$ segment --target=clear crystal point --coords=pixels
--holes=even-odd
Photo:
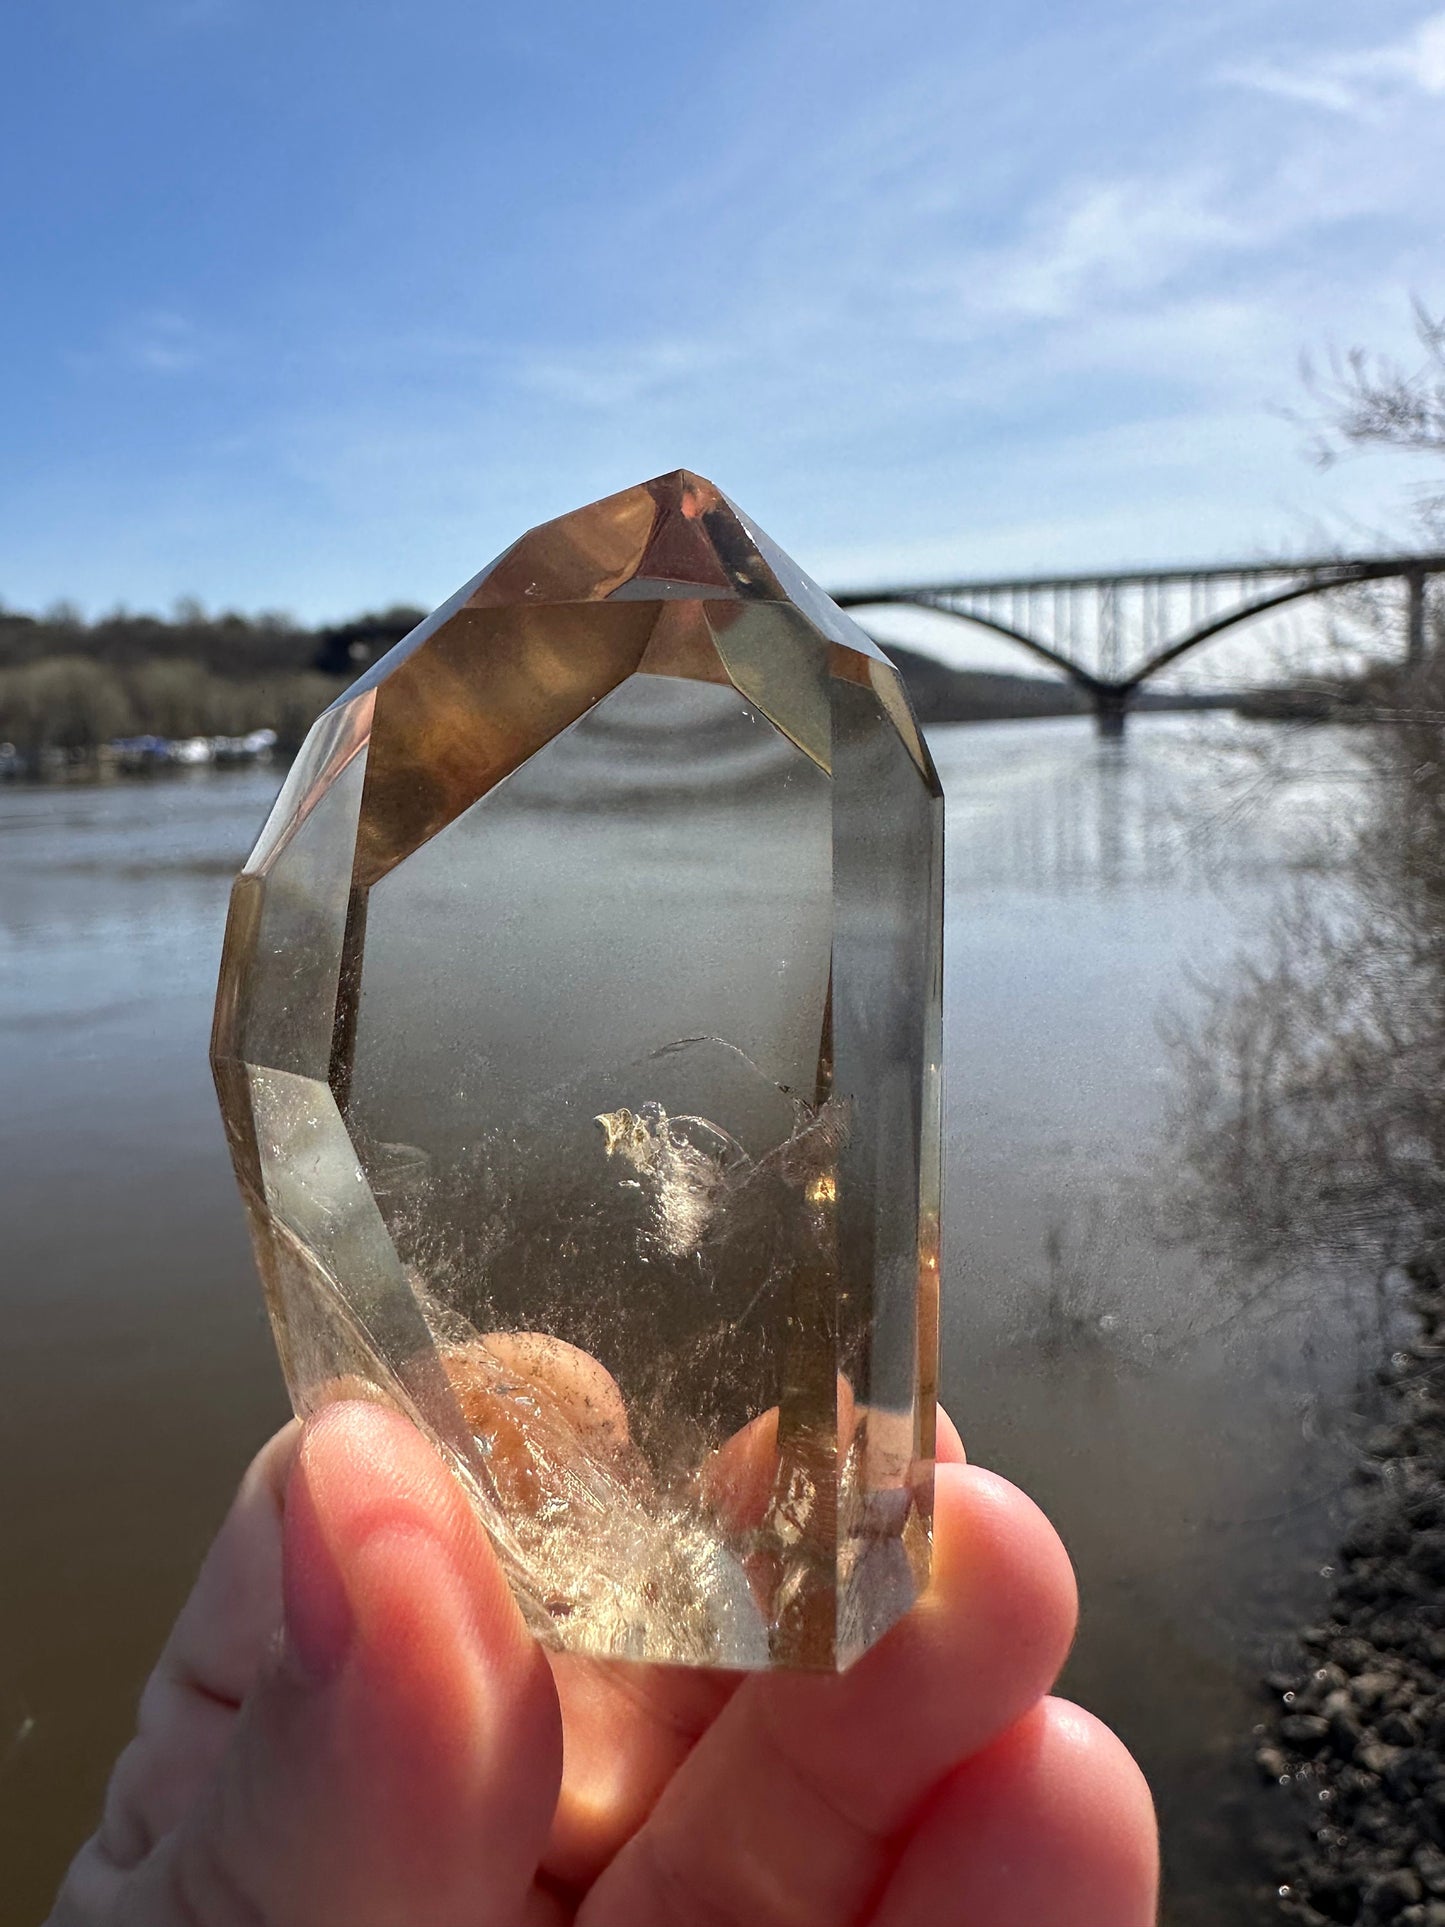
[[[383,1397],[422,1424],[465,1480],[529,1621],[551,1644],[597,1654],[738,1667],[847,1665],[905,1611],[927,1578],[932,1485],[938,1256],[941,811],[938,783],[897,673],[870,640],[710,484],[678,471],[532,530],[409,636],[316,722],[233,893],[212,1043],[215,1075],[287,1381],[299,1412],[343,1396]]]

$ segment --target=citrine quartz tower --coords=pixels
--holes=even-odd
[[[421,1424],[463,1478],[531,1624],[550,1644],[595,1654],[729,1667],[846,1666],[906,1610],[927,1578],[932,1490],[938,1253],[941,811],[938,781],[897,674],[873,643],[707,481],[679,471],[532,530],[380,661],[315,723],[232,895],[213,1041],[214,1072],[285,1373],[298,1411],[347,1395],[386,1399]]]

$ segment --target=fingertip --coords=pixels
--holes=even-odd
[[[322,1412],[305,1426],[286,1490],[280,1544],[285,1650],[248,1693],[210,1788],[137,1871],[137,1920],[179,1919],[177,1895],[196,1919],[215,1893],[238,1918],[304,1920],[312,1927],[372,1927],[421,1917],[448,1927],[504,1927],[521,1916],[555,1806],[561,1766],[560,1716],[545,1659],[522,1625],[484,1532],[459,1481],[405,1417],[372,1403],[344,1402]]]
[[[935,1457],[938,1464],[963,1464],[967,1462],[967,1455],[961,1436],[955,1423],[943,1407],[939,1406],[936,1412],[936,1436]]]
[[[424,1491],[431,1477],[433,1464],[442,1469],[433,1452],[415,1426],[403,1414],[375,1399],[341,1398],[327,1404],[307,1418],[302,1426],[292,1478],[302,1477],[347,1503],[349,1495],[364,1488],[368,1493],[376,1476],[381,1474],[394,1489],[405,1483]]]
[[[1157,1909],[1158,1845],[1152,1800],[1140,1769],[1117,1737],[1096,1718],[1068,1702],[1049,1698],[1040,1704],[983,1751],[955,1769],[931,1797],[910,1838],[877,1914],[878,1927],[897,1927],[934,1916],[942,1905],[995,1927],[1032,1927],[1046,1919],[1052,1927],[1152,1927]]]
[[[292,1417],[258,1450],[240,1481],[239,1494],[245,1495],[253,1491],[269,1495],[279,1510],[299,1450],[303,1434],[303,1421]]]
[[[414,1575],[407,1572],[430,1546],[451,1579],[439,1593],[434,1582],[426,1591],[431,1605],[452,1604],[492,1668],[546,1669],[525,1628],[483,1527],[456,1476],[407,1417],[375,1401],[345,1400],[326,1407],[306,1423],[288,1490],[284,1533],[287,1624],[294,1604],[316,1621],[324,1656],[334,1666],[347,1636],[342,1622],[381,1608],[390,1590],[403,1599],[418,1593]]]
[[[251,1710],[238,1767],[258,1794],[243,1803],[289,1835],[303,1822],[312,1844],[288,1877],[329,1897],[316,1920],[394,1918],[402,1894],[424,1911],[428,1896],[525,1892],[547,1834],[561,1776],[561,1720],[547,1662],[521,1620],[484,1531],[463,1489],[441,1457],[405,1417],[375,1403],[346,1400],[307,1421],[287,1490],[282,1534],[285,1659]]]
[[[287,1651],[302,1675],[319,1684],[335,1676],[347,1659],[356,1635],[356,1614],[351,1594],[356,1558],[375,1524],[376,1505],[409,1489],[412,1513],[425,1516],[431,1508],[426,1488],[431,1468],[416,1458],[426,1447],[414,1427],[399,1414],[371,1401],[343,1400],[326,1406],[306,1420],[293,1450],[285,1492],[282,1532],[282,1593]]]
[[[771,1748],[799,1761],[799,1774],[829,1785],[829,1805],[887,1831],[957,1762],[991,1743],[1047,1695],[1066,1657],[1076,1621],[1077,1593],[1068,1557],[1044,1513],[1010,1483],[978,1468],[941,1463],[936,1471],[933,1577],[918,1605],[837,1679],[782,1673],[747,1682],[715,1729],[745,1759],[751,1726],[762,1723]],[[894,1753],[908,1765],[881,1781],[876,1768],[880,1751]]]
[[[1104,1862],[1126,1893],[1152,1896],[1145,1914],[1151,1922],[1159,1869],[1158,1827],[1152,1793],[1141,1768],[1119,1736],[1099,1718],[1077,1704],[1061,1698],[1049,1698],[1039,1710],[1044,1732],[1039,1752],[1046,1777],[1045,1791],[1058,1835],[1077,1843],[1079,1852]]]
[[[1055,1528],[1035,1502],[1005,1478],[978,1466],[940,1465],[936,1475],[933,1577],[921,1609],[967,1626],[971,1645],[1005,1654],[1025,1706],[1043,1695],[1057,1678],[1073,1642],[1078,1616],[1077,1585],[1071,1562]]]
[[[404,1524],[428,1527],[463,1551],[483,1536],[463,1493],[441,1458],[411,1421],[394,1409],[374,1401],[347,1398],[328,1405],[306,1420],[286,1493],[288,1543],[293,1510],[323,1537],[340,1562],[378,1530]]]
[[[355,1624],[328,1516],[324,1475],[319,1479],[303,1448],[296,1457],[287,1483],[282,1524],[282,1599],[286,1657],[303,1678],[319,1684],[331,1679],[343,1665],[354,1637]]]

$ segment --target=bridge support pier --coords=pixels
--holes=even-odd
[[[1128,713],[1134,693],[1133,687],[1126,685],[1096,684],[1090,691],[1094,706],[1097,732],[1101,738],[1118,739],[1124,736]]]
[[[1426,576],[1424,571],[1416,569],[1407,573],[1406,663],[1408,667],[1415,667],[1423,660],[1425,652],[1425,598]]]

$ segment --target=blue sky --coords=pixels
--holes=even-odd
[[[1368,457],[1319,475],[1302,457],[1298,355],[1360,340],[1409,355],[1409,293],[1445,307],[1445,12],[1404,0],[1110,0],[1016,8],[837,0],[686,8],[541,0],[524,9],[448,0],[53,0],[5,9],[0,42],[7,108],[0,190],[0,597],[11,606],[164,607],[178,597],[324,618],[399,599],[438,601],[525,525],[679,463],[709,473],[825,583],[1247,556],[1327,539],[1372,544],[1401,536],[1402,465]]]

